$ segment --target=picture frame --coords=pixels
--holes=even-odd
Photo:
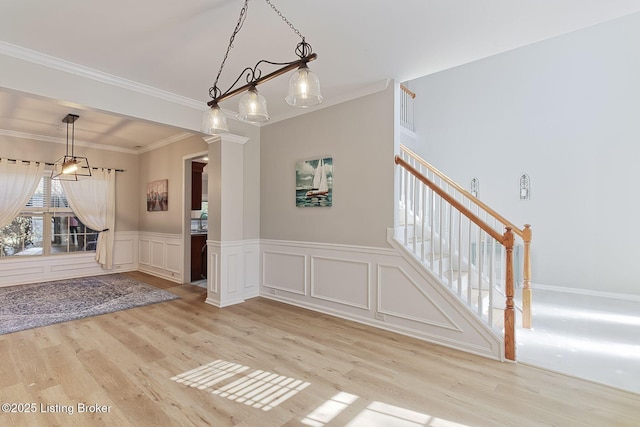
[[[301,161],[296,163],[296,194],[295,198],[297,207],[331,207],[333,204],[333,157],[322,157],[314,159]]]
[[[162,179],[160,180],[152,181],[147,183],[146,201],[147,205],[147,212],[162,211],[168,211],[168,179]]]

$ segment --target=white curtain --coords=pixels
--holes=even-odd
[[[39,163],[31,162],[27,163],[20,161],[10,162],[6,159],[0,159],[0,228],[5,226],[11,222],[23,209],[33,194],[42,176],[45,167],[44,163]]]
[[[93,171],[91,177],[77,181],[61,181],[66,196],[70,206],[81,222],[90,228],[99,232],[96,248],[96,260],[103,268],[112,269],[113,265],[114,230],[115,222],[115,171],[102,169]]]

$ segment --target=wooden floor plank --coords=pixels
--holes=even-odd
[[[32,426],[36,425],[201,426],[289,426],[312,425],[335,426],[396,422],[414,417],[425,425],[443,425],[447,422],[465,426],[515,425],[520,426],[636,426],[640,415],[640,396],[608,387],[519,364],[497,362],[378,329],[261,298],[221,309],[205,304],[206,289],[190,285],[181,285],[138,272],[127,275],[181,296],[176,300],[0,336],[0,392],[2,401],[70,405],[84,403],[111,406],[110,412],[94,414],[0,414],[0,425]],[[247,368],[243,372],[202,371],[200,388],[176,381],[178,376],[216,361],[224,361]],[[277,392],[285,393],[287,384],[307,385],[267,411],[258,397],[275,398]],[[341,411],[315,411],[330,404]],[[258,381],[259,374],[272,383]],[[350,399],[347,404],[333,399]]]

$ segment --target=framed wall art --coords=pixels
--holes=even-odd
[[[333,158],[330,157],[301,161],[296,164],[296,207],[332,207],[333,185]]]
[[[168,211],[168,179],[162,179],[164,180],[159,180],[148,182],[147,187],[146,199],[147,201],[147,211]]]

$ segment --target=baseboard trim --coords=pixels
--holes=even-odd
[[[492,353],[474,345],[454,340],[424,332],[414,330],[398,325],[392,325],[373,319],[346,313],[338,310],[334,310],[324,306],[320,306],[280,296],[276,296],[271,294],[261,294],[260,297],[285,304],[294,306],[365,325],[390,332],[417,339],[427,343],[444,347],[498,361],[504,361]],[[504,349],[501,347],[499,355],[504,354]]]
[[[597,297],[602,298],[606,298],[640,302],[640,295],[627,294],[608,292],[577,288],[566,287],[550,285],[532,284],[531,287],[535,296],[535,290],[551,291],[556,292],[569,293]]]
[[[640,396],[640,394],[634,392],[628,389],[617,387],[611,384],[605,383],[583,377],[576,376],[562,371],[551,368],[540,366],[532,362],[526,361],[518,361],[518,364],[526,366],[546,372],[550,372],[559,375],[565,376],[565,377],[587,382],[598,385],[599,386],[606,387],[626,393],[631,393]]]

